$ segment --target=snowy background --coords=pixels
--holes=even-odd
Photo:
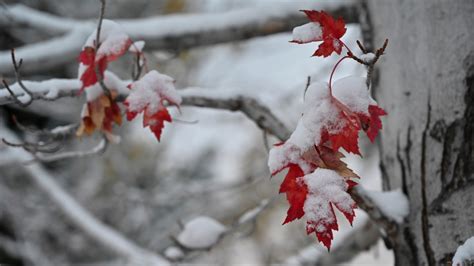
[[[271,179],[267,167],[266,141],[270,146],[278,141],[270,137],[266,140],[260,129],[242,114],[201,108],[183,107],[180,114],[173,112],[178,121],[166,125],[160,144],[147,129],[142,128],[140,118],[116,131],[122,136],[122,144],[110,146],[103,156],[61,161],[47,166],[57,175],[62,186],[100,219],[139,243],[171,258],[182,255],[173,242],[174,238],[187,238],[180,234],[180,224],[201,216],[212,217],[226,227],[231,227],[246,212],[268,201],[269,206],[257,217],[254,225],[247,225],[225,236],[219,244],[209,250],[184,254],[184,261],[190,263],[245,264],[262,265],[274,263],[314,264],[318,257],[327,253],[326,249],[316,241],[314,235],[306,236],[303,220],[282,226],[288,206],[284,195],[278,195],[278,188],[283,176],[278,175]],[[177,79],[176,88],[199,87],[206,88],[216,94],[234,95],[246,95],[257,98],[268,107],[293,130],[302,111],[303,95],[308,76],[314,81],[321,80],[326,81],[338,56],[326,59],[309,57],[315,51],[315,44],[301,45],[290,43],[291,33],[282,33],[240,42],[193,49],[176,54],[160,51],[146,53],[151,67]],[[2,166],[0,171],[0,212],[7,221],[8,227],[25,241],[34,245],[51,261],[60,264],[110,262],[112,257],[66,221],[50,202],[21,172],[16,171],[14,166]],[[129,1],[109,0],[108,17],[133,18],[172,12],[219,12],[242,8],[263,8],[276,2],[297,10],[306,6],[308,2],[263,0],[255,1],[221,0],[177,1],[135,1],[132,7]],[[63,99],[54,103],[36,103],[28,110],[41,112],[43,120],[35,126],[48,128],[79,119],[80,99]],[[381,190],[377,146],[362,142],[362,158],[347,156],[348,165],[359,175],[366,189]],[[58,15],[81,18],[98,16],[98,1],[20,1],[36,8],[42,8],[39,2],[44,2],[43,8]],[[376,246],[352,260],[346,265],[393,265],[393,256],[380,241]],[[335,248],[355,228],[363,225],[368,217],[361,211],[357,211],[353,229],[344,219],[340,219],[341,230],[335,234]],[[335,75],[335,79],[349,75],[366,75],[360,65],[348,61],[343,63]],[[350,25],[343,39],[350,47],[361,36],[358,25]],[[21,111],[17,106],[1,109],[3,119],[16,112],[28,122],[29,113]],[[73,63],[64,70],[50,75],[74,78],[77,64]],[[90,147],[90,140],[73,141],[71,149]],[[123,63],[119,62],[111,67],[124,74]],[[43,75],[28,77],[32,79],[43,79],[51,77]],[[212,230],[226,230],[219,225]]]

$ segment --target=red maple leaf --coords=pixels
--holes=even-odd
[[[303,170],[296,164],[289,164],[288,166],[289,170],[282,183],[280,187],[279,193],[285,193],[290,206],[287,212],[287,216],[283,224],[290,222],[296,219],[300,219],[304,214],[303,208],[306,198],[307,192],[307,188],[300,178],[304,176]]]
[[[319,241],[323,243],[329,250],[333,239],[333,230],[338,230],[338,226],[333,207],[335,207],[344,214],[351,225],[355,216],[354,210],[357,206],[351,196],[347,192],[354,183],[354,182],[344,178],[335,171],[326,169],[319,168],[311,174],[304,177],[304,181],[308,188],[307,197],[304,205],[304,209],[307,219],[307,224],[306,228],[307,234],[315,233]]]
[[[161,74],[157,71],[154,70],[149,72],[139,80],[129,85],[129,87],[132,91],[125,101],[124,103],[127,108],[126,116],[129,121],[133,120],[139,113],[143,112],[143,127],[148,127],[154,134],[158,141],[160,141],[162,130],[164,127],[164,121],[172,123],[172,119],[164,103],[166,103],[180,107],[181,98],[174,88],[174,81],[171,77]]]
[[[132,43],[131,39],[123,32],[118,24],[109,20],[103,20],[103,24],[97,51],[96,50],[96,32],[93,32],[89,37],[83,49],[80,53],[78,59],[81,64],[79,70],[79,78],[82,82],[82,86],[80,90],[80,93],[86,88],[97,83],[99,79],[97,76],[96,68],[98,68],[99,75],[103,77],[108,63],[115,60],[124,54],[128,49]]]
[[[340,54],[344,45],[344,43],[339,39],[345,34],[346,30],[344,19],[340,18],[336,20],[324,11],[306,10],[302,10],[311,21],[320,25],[322,31],[322,41],[323,41],[313,55],[314,56],[321,56],[326,57],[330,55],[334,52]],[[320,41],[321,39],[315,38],[311,41]]]
[[[374,142],[375,139],[378,134],[378,133],[382,127],[382,123],[380,117],[381,116],[387,115],[387,114],[383,109],[376,105],[369,105],[369,109],[368,109],[370,117],[365,115],[359,115],[363,128],[371,142]]]
[[[81,113],[82,119],[79,129],[76,131],[77,136],[82,136],[85,132],[85,134],[90,135],[97,129],[107,134],[112,133],[112,128],[113,124],[121,125],[122,121],[121,111],[120,108],[115,100],[118,94],[116,90],[111,90],[111,94],[110,98],[103,94],[99,96],[95,99],[88,102],[84,104],[82,114]]]
[[[81,52],[79,56],[79,60],[85,67],[84,71],[80,77],[81,82],[82,80],[82,85],[80,93],[84,90],[84,88],[88,87],[97,83],[98,79],[96,71],[97,66],[99,73],[103,78],[105,70],[107,67],[107,62],[105,57],[101,58],[97,63],[95,59],[96,55],[94,47],[85,47]]]

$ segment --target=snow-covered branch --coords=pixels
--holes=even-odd
[[[289,32],[296,26],[304,23],[305,19],[303,15],[294,5],[280,4],[268,6],[261,6],[213,14],[189,14],[171,15],[138,19],[116,20],[133,40],[145,40],[147,50],[170,50],[177,51],[195,47],[236,41],[283,32]],[[22,58],[26,64],[22,69],[25,74],[42,72],[75,60],[84,42],[96,26],[94,21],[81,21],[61,18],[20,5],[14,5],[1,12],[0,26],[5,28],[25,26],[34,27],[52,33],[63,33],[63,36],[17,48],[16,52],[18,59]],[[357,22],[356,8],[352,5],[333,4],[318,5],[317,9],[324,9],[338,17],[343,17],[348,22]],[[9,52],[0,52],[0,74],[12,73],[13,69],[9,60]],[[317,7],[312,4],[307,4],[304,8]]]
[[[242,112],[250,119],[256,123],[261,129],[273,135],[283,141],[289,137],[291,132],[283,122],[272,113],[270,109],[255,99],[247,96],[214,95],[207,90],[200,88],[189,88],[180,91],[183,106],[192,106]],[[350,193],[360,208],[367,212],[374,221],[390,235],[395,234],[397,230],[397,223],[393,217],[385,213],[376,201],[360,186],[356,186]],[[62,97],[76,96],[80,88],[80,82],[75,79],[59,79],[40,82],[23,81],[34,95],[40,95],[53,97],[57,98]],[[14,102],[11,96],[4,90],[0,90],[0,105]],[[24,93],[16,83],[10,86],[13,91],[17,93],[20,100]],[[120,87],[125,87],[129,82],[117,80],[113,82]],[[124,99],[125,95],[122,96],[117,99]]]
[[[81,151],[72,151],[54,154],[46,156],[47,155],[36,155],[34,160],[36,161],[45,162],[52,162],[67,159],[74,159],[81,158],[93,155],[99,154],[105,151],[107,147],[107,142],[106,138],[104,138],[95,146],[89,150]],[[26,162],[24,163],[28,163],[30,162]]]
[[[28,174],[42,191],[46,193],[51,200],[55,203],[66,217],[73,223],[80,228],[93,239],[114,253],[127,259],[129,263],[140,265],[167,265],[168,263],[165,259],[158,255],[139,246],[118,232],[101,222],[85,209],[54,180],[56,180],[41,164],[22,165],[22,167]],[[35,158],[29,153],[19,149],[12,149],[10,155],[14,157],[19,161],[30,160]],[[3,134],[10,139],[18,141],[14,134],[8,131],[4,131]]]

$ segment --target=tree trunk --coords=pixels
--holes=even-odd
[[[451,259],[458,246],[474,234],[474,28],[474,1],[468,0],[451,1],[443,0],[396,0],[388,1],[370,0],[369,7],[375,47],[380,46],[385,38],[390,39],[385,57],[379,64],[379,69],[374,88],[379,104],[388,111],[381,139],[381,153],[384,190],[402,188],[410,202],[410,213],[396,240],[392,241],[397,265],[446,265]]]

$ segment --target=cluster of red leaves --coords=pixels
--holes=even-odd
[[[344,43],[339,39],[345,34],[346,30],[344,19],[340,18],[336,20],[324,11],[302,10],[304,12],[311,22],[316,23],[320,26],[322,31],[322,35],[312,39],[311,41],[304,42],[294,41],[292,42],[303,43],[318,41],[322,41],[318,48],[312,56],[320,56],[327,57],[334,52],[340,54],[342,50]]]
[[[118,24],[108,20],[104,20],[100,40],[96,40],[96,33],[91,34],[79,56],[80,68],[79,67],[80,80],[82,84],[80,92],[92,93],[90,98],[83,108],[82,117],[82,122],[77,132],[77,136],[82,136],[84,133],[90,135],[97,129],[109,136],[112,134],[112,124],[120,125],[122,120],[120,107],[115,100],[117,93],[113,88],[108,88],[112,95],[106,95],[101,92],[102,89],[99,84],[100,79],[106,82],[109,75],[105,72],[109,63],[124,55],[127,50],[135,54],[140,68],[144,66],[145,60],[142,50],[145,42],[140,42],[132,43],[131,39],[121,29]],[[135,118],[140,112],[144,112],[143,127],[149,127],[159,142],[165,121],[171,122],[172,118],[164,106],[165,102],[178,106],[177,96],[169,97],[165,92],[162,96],[158,93],[148,93],[154,89],[153,86],[163,85],[168,94],[174,92],[174,86],[170,89],[166,83],[173,79],[167,76],[159,74],[157,71],[149,71],[142,79],[153,77],[152,82],[147,82],[148,88],[137,93],[133,90],[134,84],[142,80],[138,80],[128,86],[131,90],[131,95],[137,96],[140,92],[147,95],[137,97],[145,98],[150,102],[159,102],[159,107],[155,110],[146,105],[138,109],[134,108],[130,109],[129,98],[124,102],[127,109],[127,118],[129,121]]]
[[[331,100],[340,112],[339,117],[345,121],[345,127],[335,133],[329,133],[327,129],[322,130],[319,144],[314,142],[314,146],[305,151],[297,161],[304,162],[305,168],[304,170],[299,163],[289,160],[287,164],[272,173],[274,175],[288,167],[288,171],[280,187],[280,193],[285,193],[290,206],[284,224],[303,217],[305,213],[305,203],[310,194],[318,200],[318,206],[323,206],[330,210],[325,217],[314,218],[307,221],[307,234],[315,233],[319,241],[323,243],[329,251],[333,237],[332,230],[338,230],[337,220],[334,214],[333,206],[339,209],[352,225],[355,214],[353,210],[357,207],[351,198],[348,202],[350,207],[343,208],[338,201],[342,198],[350,198],[348,191],[357,184],[352,180],[360,178],[342,161],[343,154],[339,152],[340,148],[352,153],[360,155],[358,144],[358,135],[360,130],[364,131],[372,143],[382,127],[380,116],[387,115],[383,109],[374,104],[369,104],[368,113],[355,113],[331,94]],[[323,11],[302,10],[313,23],[317,23],[320,27],[322,32],[321,36],[305,36],[302,40],[292,41],[298,43],[306,43],[316,41],[322,41],[313,56],[327,57],[334,52],[341,55],[342,47],[346,45],[339,39],[346,33],[345,22],[341,19],[336,20]],[[336,190],[339,195],[325,197],[313,194],[329,189],[327,184],[322,184],[322,188],[318,188],[318,192],[311,192],[303,178],[317,169],[327,169],[335,172],[346,184],[343,190],[340,186]],[[284,144],[280,143],[275,148]]]
[[[310,165],[310,169],[305,172],[298,164],[290,163],[282,168],[272,173],[274,175],[287,168],[289,169],[280,187],[280,193],[285,193],[290,206],[287,212],[287,216],[283,224],[288,223],[296,219],[300,219],[305,215],[304,206],[309,192],[306,184],[302,181],[302,177],[309,173],[313,172],[319,168],[333,170],[346,181],[349,190],[356,184],[352,179],[360,178],[340,159],[344,157],[342,153],[333,150],[328,143],[323,144],[325,145],[315,146],[304,153],[301,159]],[[324,230],[316,233],[318,240],[324,244],[329,250],[333,237],[332,230],[337,230],[338,228],[335,215],[332,213],[334,223],[328,224],[324,224]],[[317,220],[307,221],[307,234],[314,232],[314,229],[323,221]],[[352,210],[339,209],[346,216],[351,224],[355,214]],[[334,205],[337,207],[337,202],[329,201],[325,203],[331,206]],[[354,203],[353,209],[356,207]],[[282,143],[277,145],[282,145]]]

